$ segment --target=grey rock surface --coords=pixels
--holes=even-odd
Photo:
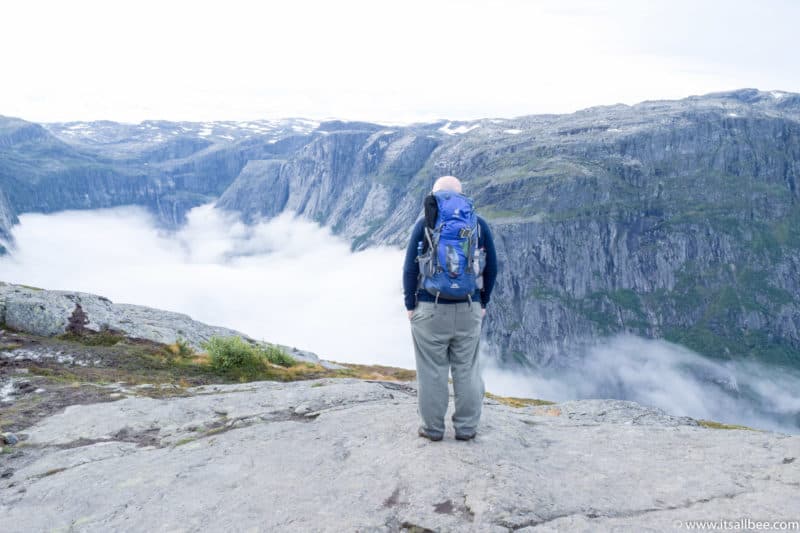
[[[414,385],[350,380],[321,380],[308,382],[204,386],[192,390],[194,396],[168,399],[128,398],[108,403],[72,406],[26,430],[22,456],[9,461],[10,477],[0,481],[0,515],[5,531],[395,531],[416,527],[436,531],[680,531],[677,520],[755,517],[778,520],[796,518],[800,486],[800,437],[755,431],[705,429],[693,421],[627,402],[597,400],[568,402],[559,405],[515,408],[487,399],[478,438],[466,443],[455,441],[450,427],[444,441],[436,444],[418,437]]]
[[[89,321],[86,327],[94,331],[106,329],[122,332],[127,336],[167,344],[182,339],[199,351],[203,342],[214,336],[238,336],[253,343],[262,343],[243,333],[227,328],[209,325],[191,319],[188,315],[137,305],[114,303],[104,297],[83,292],[45,290],[0,282],[0,322],[16,330],[42,336],[53,336],[65,333],[69,320],[77,305],[81,306]],[[317,363],[321,360],[312,352],[277,344],[298,361]],[[61,354],[29,354],[25,351],[11,351],[0,354],[0,359],[7,357],[19,358],[66,357]],[[326,361],[325,365],[335,365]]]
[[[7,253],[7,247],[13,245],[13,240],[10,232],[12,226],[18,222],[18,219],[14,211],[8,201],[6,194],[0,189],[0,255]]]

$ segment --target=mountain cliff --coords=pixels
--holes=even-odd
[[[568,364],[582,346],[598,336],[621,332],[672,340],[715,358],[754,358],[783,365],[800,366],[800,189],[800,95],[747,89],[684,99],[591,108],[571,114],[395,126],[334,121],[318,124],[300,120],[252,123],[143,123],[137,126],[96,123],[33,125],[15,121],[1,143],[0,185],[14,213],[135,203],[148,206],[169,226],[179,225],[188,209],[209,200],[250,220],[292,210],[330,227],[353,243],[353,248],[403,244],[435,177],[448,173],[458,176],[496,232],[501,271],[485,331],[506,364]]]

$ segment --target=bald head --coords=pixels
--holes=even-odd
[[[436,180],[432,188],[432,192],[445,191],[450,191],[458,193],[462,193],[462,185],[459,179],[453,176],[442,176]]]

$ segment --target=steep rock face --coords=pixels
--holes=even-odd
[[[12,239],[11,232],[11,227],[19,221],[15,212],[12,208],[4,192],[0,189],[0,255],[6,254],[6,246],[11,244]]]
[[[591,139],[559,143],[545,165],[568,164],[570,168],[554,176],[491,184],[476,193],[480,205],[494,205],[503,210],[497,217],[507,275],[501,280],[496,301],[507,310],[497,314],[506,354],[523,355],[532,342],[544,347],[555,341],[623,330],[679,341],[709,355],[749,354],[785,364],[798,364],[800,309],[796,284],[786,272],[797,272],[800,259],[796,229],[800,213],[795,183],[798,173],[800,129],[795,121],[765,117],[749,119],[721,118],[683,111],[667,128],[656,126],[607,143]],[[524,199],[526,204],[507,207],[502,198]]]
[[[223,209],[242,212],[250,221],[255,217],[271,217],[280,213],[286,205],[289,195],[289,181],[280,174],[285,161],[281,160],[250,160],[246,165],[233,183],[216,202],[216,206]]]
[[[8,532],[79,528],[83,531],[224,530],[385,531],[500,531],[679,531],[686,521],[748,516],[782,520],[795,519],[800,480],[800,437],[753,431],[705,429],[692,419],[676,417],[626,401],[590,400],[535,407],[512,408],[487,398],[479,433],[472,442],[456,442],[450,428],[443,442],[432,443],[417,436],[416,389],[413,383],[331,379],[291,383],[260,382],[190,388],[186,397],[154,399],[131,394],[114,402],[71,406],[24,431],[24,453],[10,455],[0,487],[0,515]]]
[[[275,214],[288,209],[330,226],[338,232],[359,242],[382,226],[398,201],[405,197],[407,184],[419,171],[440,141],[434,137],[418,135],[410,131],[399,132],[380,128],[348,129],[337,122],[333,128],[326,122],[306,145],[278,165],[265,163],[247,169],[218,202],[217,206],[249,213],[251,209],[262,215]],[[265,194],[258,198],[259,206],[247,209],[255,201],[247,195],[256,190]],[[351,128],[364,127],[356,123],[347,125]]]
[[[108,122],[53,124],[46,128],[17,119],[0,117],[0,193],[7,195],[14,212],[51,212],[67,209],[91,209],[129,204],[144,205],[167,227],[177,227],[185,221],[185,215],[191,208],[217,199],[234,180],[249,160],[281,157],[296,150],[308,141],[308,136],[300,133],[310,128],[295,123],[272,125],[197,124],[191,123],[148,122],[135,126]]]

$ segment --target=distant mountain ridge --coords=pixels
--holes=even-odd
[[[746,89],[669,101],[595,107],[570,114],[394,126],[340,121],[317,123],[306,120],[194,123],[152,121],[131,125],[103,122],[36,125],[15,119],[0,119],[0,231],[5,238],[18,213],[132,204],[145,205],[168,227],[180,226],[190,208],[210,201],[251,221],[290,209],[330,227],[359,249],[379,244],[402,245],[420,211],[421,200],[439,174],[458,175],[497,234],[501,271],[485,331],[506,362],[566,364],[586,341],[621,330],[679,342],[714,358],[747,357],[800,367],[800,94]]]

